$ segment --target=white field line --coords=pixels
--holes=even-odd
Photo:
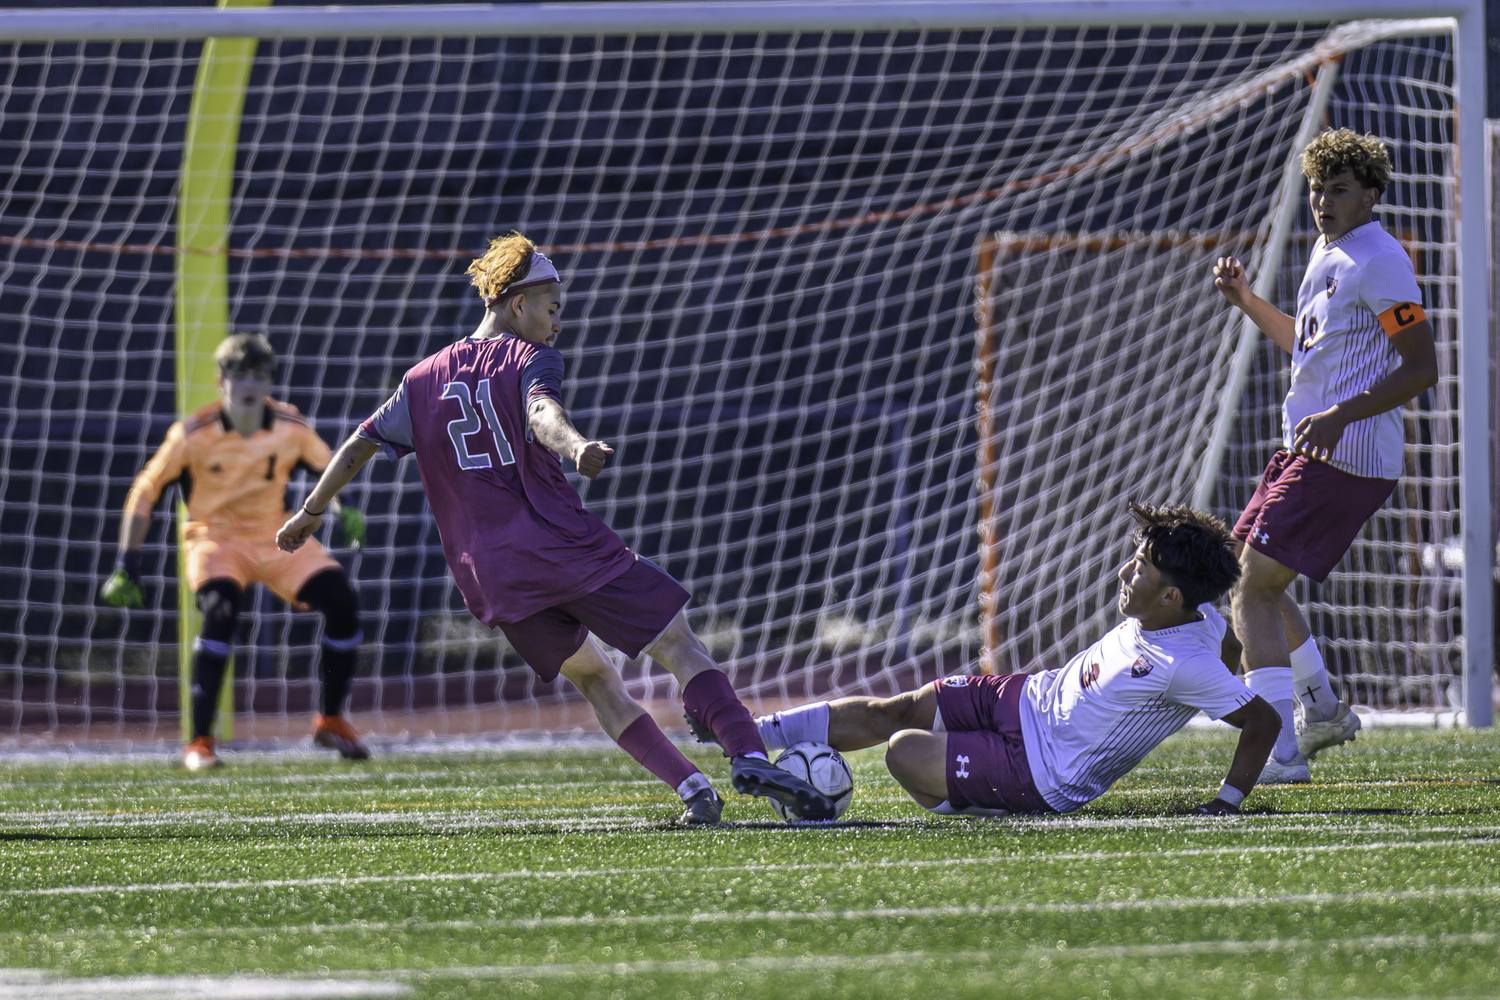
[[[70,824],[107,827],[137,826],[148,827],[188,823],[234,824],[251,826],[271,824],[344,825],[355,823],[382,825],[418,822],[454,823],[466,826],[539,827],[586,823],[604,827],[638,825],[651,822],[645,815],[622,814],[618,804],[569,808],[551,807],[547,816],[527,815],[532,807],[520,806],[512,810],[490,808],[433,810],[414,803],[412,809],[392,808],[390,812],[353,811],[295,812],[272,810],[251,815],[207,809],[123,811],[61,810],[50,812],[0,813],[0,825],[35,825],[56,826]],[[518,813],[527,818],[515,818]]]
[[[147,827],[194,822],[252,825],[298,823],[308,825],[364,823],[377,824],[425,822],[506,827],[562,826],[579,821],[578,817],[608,814],[621,832],[643,831],[643,824],[655,832],[658,818],[621,812],[620,803],[568,808],[550,807],[547,815],[536,815],[531,805],[518,805],[512,809],[491,807],[475,808],[456,803],[437,807],[430,803],[413,803],[411,807],[393,805],[389,811],[334,811],[300,812],[278,809],[250,814],[220,809],[20,809],[12,811],[0,810],[0,826],[81,824],[113,827],[138,825]],[[986,827],[1046,831],[1093,830],[1168,830],[1178,833],[1196,830],[1216,832],[1251,827],[1261,830],[1334,830],[1384,827],[1407,830],[1410,824],[1393,825],[1380,814],[1306,811],[1211,819],[1193,814],[1144,816],[1015,816],[977,821],[961,817],[947,821],[923,812],[916,816],[874,821],[891,828],[954,822]],[[787,831],[805,831],[808,827],[787,827]],[[606,829],[608,820],[591,820]]]
[[[178,882],[48,887],[0,890],[0,895],[25,897],[124,893],[289,888],[401,883],[488,882],[534,879],[569,879],[656,875],[675,876],[729,873],[791,873],[823,871],[941,869],[957,871],[968,866],[1016,864],[1035,865],[1052,862],[1109,861],[1148,858],[1176,858],[1259,855],[1296,855],[1390,850],[1411,851],[1426,848],[1464,847],[1500,843],[1500,836],[1425,840],[1384,841],[1361,844],[1315,845],[1275,845],[1141,851],[1040,853],[891,861],[843,861],[783,864],[757,864],[690,867],[681,865],[629,868],[538,870],[523,869],[500,872],[426,873],[255,880]]]
[[[1043,948],[1031,948],[1009,951],[893,952],[864,955],[755,956],[721,959],[643,960],[608,963],[555,963],[531,965],[465,966],[383,972],[378,976],[407,982],[461,978],[476,979],[535,979],[567,976],[596,977],[747,972],[762,973],[889,968],[935,962],[985,964],[1019,961],[1028,965],[1042,959],[1085,961],[1115,958],[1166,958],[1229,954],[1257,954],[1314,949],[1336,948],[1351,951],[1372,949],[1492,946],[1500,941],[1500,935],[1490,933],[1426,935],[1381,935],[1328,939],[1299,938],[1248,940],[1232,939],[1161,944]],[[333,974],[348,977],[371,974],[350,969]]]
[[[502,919],[319,925],[256,928],[257,933],[326,933],[339,931],[536,930],[582,927],[622,927],[671,924],[703,925],[760,922],[815,922],[907,919],[980,918],[1039,915],[1078,915],[1092,913],[1121,913],[1257,906],[1369,903],[1391,904],[1410,901],[1480,897],[1500,898],[1500,885],[1386,892],[1316,893],[1254,896],[1190,898],[1165,898],[1069,903],[1027,903],[798,911],[786,910],[719,911],[671,914],[584,915]],[[196,933],[216,934],[213,929],[181,929],[184,936]]]
[[[1500,885],[1382,892],[1319,893],[1192,898],[1173,897],[1065,903],[1059,902],[799,910],[702,911],[687,913],[592,915],[429,921],[368,921],[324,924],[140,929],[138,937],[182,939],[203,936],[214,938],[249,935],[313,935],[321,937],[337,933],[368,934],[548,930],[582,928],[618,928],[670,925],[734,925],[758,923],[821,923],[847,921],[1070,916],[1099,913],[1137,913],[1201,909],[1374,903],[1388,905],[1418,901],[1500,898]],[[132,937],[129,931],[100,929],[92,931],[67,931],[67,937]]]
[[[243,975],[217,976],[134,976],[73,978],[43,970],[0,969],[0,995],[10,1000],[169,1000],[332,1000],[338,998],[409,997],[412,989],[400,983],[383,981],[394,977],[372,978],[368,975],[341,979],[275,978]]]

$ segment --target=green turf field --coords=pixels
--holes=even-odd
[[[1190,731],[1171,740],[1106,796],[1072,817],[1007,821],[933,818],[909,802],[885,774],[879,752],[855,754],[856,796],[845,825],[793,829],[771,821],[766,805],[734,796],[719,830],[679,830],[675,801],[618,751],[606,748],[455,755],[391,755],[359,766],[312,755],[241,755],[216,775],[191,776],[154,757],[0,759],[0,966],[0,994],[24,996],[54,981],[27,968],[87,978],[66,996],[140,995],[142,976],[230,975],[214,996],[313,995],[324,978],[330,995],[445,997],[753,997],[950,998],[1443,997],[1500,995],[1500,733],[1378,730],[1323,756],[1311,787],[1255,792],[1243,818],[1222,820],[1176,815],[1216,789],[1232,746],[1229,733]],[[727,788],[727,761],[703,756],[708,773]],[[274,994],[272,979],[306,977],[305,989]]]

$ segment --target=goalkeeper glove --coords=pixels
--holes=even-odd
[[[361,512],[349,505],[341,505],[338,515],[339,524],[344,540],[352,550],[360,550],[365,542],[367,532],[366,528],[367,524],[366,519]]]
[[[100,595],[102,601],[112,607],[140,609],[144,607],[143,593],[139,583],[138,556],[135,552],[124,551],[117,558],[114,571],[101,588]]]
[[[1216,798],[1209,802],[1198,806],[1194,809],[1194,813],[1213,816],[1226,816],[1237,815],[1241,812],[1237,806],[1220,798]]]

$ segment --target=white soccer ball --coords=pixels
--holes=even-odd
[[[835,818],[842,816],[852,799],[853,785],[852,773],[847,763],[837,750],[828,745],[814,742],[802,742],[789,747],[774,760],[775,765],[807,781],[834,801]],[[770,799],[771,808],[783,821],[794,822],[798,819],[778,801]]]

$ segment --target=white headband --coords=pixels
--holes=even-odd
[[[507,286],[501,294],[508,296],[515,291],[550,282],[561,282],[560,275],[553,263],[542,253],[534,251],[532,255],[530,269],[524,281]]]

